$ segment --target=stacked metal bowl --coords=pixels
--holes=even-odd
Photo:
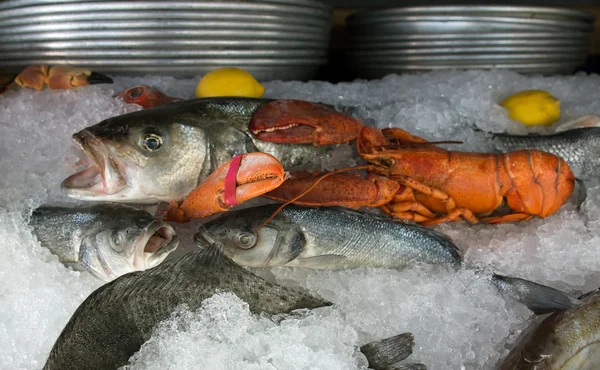
[[[351,35],[352,47],[345,62],[356,77],[377,78],[392,73],[422,72],[447,69],[508,69],[519,72],[549,74],[571,73],[585,61],[588,51],[588,33],[593,30],[594,15],[587,12],[561,8],[514,6],[429,6],[419,7],[394,8],[352,14],[346,22]]]
[[[33,64],[67,64],[91,68],[99,72],[133,75],[146,73],[176,76],[197,76],[219,67],[233,66],[246,69],[260,80],[304,80],[313,77],[319,67],[325,63],[331,28],[331,8],[317,0],[250,0],[150,1],[34,0],[6,0],[0,3],[0,66],[11,71]]]

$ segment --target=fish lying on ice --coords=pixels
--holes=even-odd
[[[487,134],[491,139],[494,146],[501,151],[511,151],[523,149],[533,149],[548,152],[560,157],[566,161],[576,178],[583,180],[600,177],[600,127],[587,127],[572,129],[549,135],[519,135],[497,134]]]
[[[579,298],[584,302],[576,307],[552,314],[539,322],[535,322],[523,334],[515,347],[498,367],[499,370],[589,370],[600,369],[600,289]]]
[[[78,207],[63,207],[43,206],[33,211],[29,223],[41,245],[57,255],[62,263],[75,269],[88,271],[101,280],[109,281],[129,272],[151,268],[161,263],[179,245],[179,240],[173,228],[166,222],[153,218],[149,213],[123,205],[111,204],[97,204],[92,206]]]
[[[152,203],[182,199],[213,171],[239,154],[261,151],[270,154],[279,160],[287,170],[303,163],[308,158],[318,158],[333,150],[332,146],[315,147],[311,145],[285,144],[271,143],[259,140],[250,132],[248,127],[254,111],[271,100],[243,98],[206,98],[174,102],[157,107],[130,113],[108,119],[74,134],[73,138],[80,146],[89,159],[88,167],[64,180],[61,186],[64,193],[71,197],[83,200],[104,200],[117,202]]]
[[[238,264],[250,267],[276,267],[280,266],[319,269],[338,269],[364,267],[399,269],[418,264],[442,264],[458,267],[462,265],[462,258],[458,249],[449,237],[421,226],[398,222],[388,218],[337,207],[304,207],[289,205],[284,208],[269,222],[258,230],[261,225],[275,212],[279,205],[266,205],[227,213],[202,225],[194,238],[200,247],[214,243],[220,245],[225,254]],[[558,290],[518,278],[492,275],[491,282],[502,294],[521,302],[537,314],[572,307],[580,302]]]
[[[301,289],[285,287],[270,283],[239,266],[226,257],[218,248],[213,246],[167,261],[152,269],[130,273],[102,286],[90,295],[77,309],[55,342],[43,370],[115,369],[127,364],[128,360],[151,336],[156,325],[167,318],[180,304],[187,304],[192,311],[198,309],[203,301],[218,292],[230,292],[247,302],[252,313],[285,314],[297,309],[311,309],[332,305],[327,301],[313,296]],[[383,369],[407,357],[412,351],[412,334],[404,334],[363,348],[363,352],[375,369]]]

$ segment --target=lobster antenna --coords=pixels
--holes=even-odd
[[[257,232],[268,223],[286,206],[290,204],[309,193],[312,189],[318,185],[322,180],[331,175],[343,172],[365,169],[369,168],[369,166],[365,165],[364,166],[360,166],[340,169],[330,172],[324,174],[320,177],[307,189],[297,196],[287,201],[277,208],[275,212],[255,230]]]

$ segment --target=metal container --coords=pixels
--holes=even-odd
[[[181,76],[197,76],[219,67],[237,66],[254,73],[259,80],[280,79],[304,80],[311,78],[321,65],[325,64],[331,24],[330,17],[331,6],[315,0],[253,0],[240,2],[235,0],[163,1],[32,0],[10,0],[0,3],[0,64],[7,69],[17,70],[31,64],[69,64],[92,68],[97,71],[118,74],[165,74]]]
[[[346,65],[358,77],[378,78],[390,73],[418,72],[445,69],[510,69],[523,73],[570,73],[585,61],[589,45],[588,34],[593,29],[594,15],[583,11],[548,7],[506,6],[424,6],[386,9],[353,14],[346,21],[351,34],[352,49],[347,53]]]

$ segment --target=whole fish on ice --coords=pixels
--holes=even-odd
[[[304,207],[289,205],[282,209],[270,222],[259,228],[277,209],[279,205],[266,205],[227,213],[202,225],[194,240],[200,247],[216,243],[232,260],[241,265],[251,267],[295,267],[317,269],[339,269],[365,267],[400,269],[418,264],[441,264],[457,267],[462,265],[462,255],[450,238],[436,231],[417,225],[404,223],[369,213],[363,213],[338,207]],[[557,290],[522,279],[493,274],[489,280],[503,294],[524,304],[536,313],[542,313],[572,307],[580,302]]]
[[[88,271],[101,280],[109,281],[129,272],[151,268],[161,263],[179,245],[179,240],[172,226],[165,222],[154,218],[147,212],[123,205],[111,204],[97,204],[84,207],[67,207],[43,206],[33,211],[29,223],[41,245],[56,255],[62,263],[77,270]]]
[[[151,336],[156,325],[167,318],[180,304],[187,304],[191,311],[198,309],[203,301],[218,292],[231,292],[249,304],[252,313],[285,314],[297,309],[310,309],[327,306],[331,303],[311,295],[301,289],[284,287],[268,282],[244,269],[230,260],[217,247],[211,246],[168,261],[152,269],[127,274],[97,289],[77,309],[55,342],[43,370],[116,369],[127,364],[128,360]],[[412,334],[404,334],[365,346],[361,349],[374,369],[383,369],[407,357],[412,351]]]
[[[523,334],[515,347],[498,367],[499,370],[592,370],[600,368],[600,289],[579,298],[584,302],[580,305],[561,312],[557,312],[539,322],[535,322]]]
[[[108,119],[72,135],[87,156],[87,168],[63,180],[62,189],[68,196],[83,200],[104,200],[118,202],[152,203],[182,199],[211,173],[217,168],[240,154],[259,151],[268,153],[278,159],[287,170],[304,163],[309,158],[317,158],[332,150],[331,146],[315,147],[311,145],[279,144],[259,140],[250,132],[248,126],[255,110],[271,100],[242,98],[207,98],[174,102],[157,107],[130,113]]]

